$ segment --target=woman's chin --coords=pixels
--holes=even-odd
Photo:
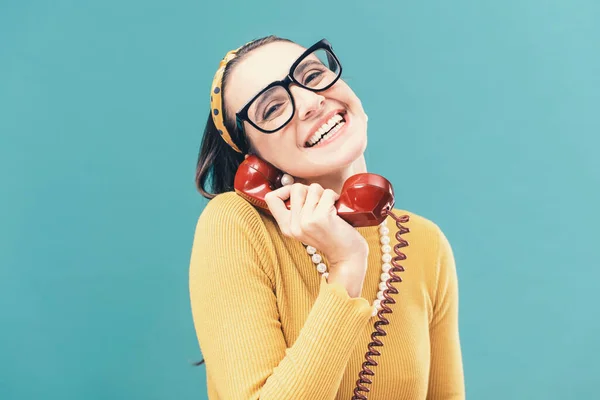
[[[321,175],[344,168],[348,167],[363,155],[367,145],[366,134],[361,137],[355,136],[344,141],[340,142],[339,146],[331,146],[323,147],[318,153],[304,152],[305,160],[313,168],[307,167],[307,169],[318,169],[318,172],[313,175]]]
[[[365,130],[352,130],[347,137],[323,147],[313,149],[307,148],[287,151],[279,149],[268,161],[272,159],[272,163],[280,167],[283,171],[296,177],[304,177],[308,179],[333,173],[349,167],[357,160],[362,157],[366,148],[367,142],[366,134]]]

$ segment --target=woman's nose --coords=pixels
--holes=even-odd
[[[323,108],[325,97],[316,92],[311,91],[295,85],[289,88],[290,89],[294,98],[294,101],[299,119],[304,120],[310,118],[315,114],[319,114]]]

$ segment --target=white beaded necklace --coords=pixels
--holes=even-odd
[[[392,248],[390,245],[389,229],[387,226],[387,219],[379,225],[380,240],[382,256],[382,273],[380,277],[379,290],[377,294],[377,298],[373,302],[373,307],[372,316],[375,316],[382,307],[381,302],[384,298],[383,292],[388,288],[386,283],[390,276],[388,272],[392,267],[390,263],[392,259],[391,252]],[[306,250],[316,267],[317,271],[327,278],[329,274],[327,271],[327,265],[324,263],[321,255],[317,253],[317,248],[310,246],[306,246]]]

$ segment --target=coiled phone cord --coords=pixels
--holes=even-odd
[[[387,289],[382,292],[384,298],[381,302],[381,308],[377,314],[379,319],[374,322],[374,330],[371,335],[371,341],[368,345],[368,350],[365,354],[365,360],[362,365],[362,369],[359,373],[359,378],[356,383],[352,400],[367,400],[366,395],[360,392],[368,393],[371,389],[364,385],[372,384],[371,378],[376,374],[369,368],[379,364],[372,358],[381,354],[375,347],[383,347],[383,343],[378,337],[387,335],[382,326],[389,325],[389,321],[384,314],[391,314],[392,310],[388,305],[397,303],[391,296],[393,294],[398,294],[398,290],[391,283],[402,282],[402,279],[395,273],[405,271],[399,262],[406,259],[406,255],[399,250],[408,246],[408,242],[400,236],[409,232],[408,228],[400,224],[409,222],[409,216],[405,215],[398,217],[390,210],[386,210],[386,214],[394,219],[398,230],[395,236],[398,243],[394,245],[393,249],[396,255],[391,261],[392,267],[387,273],[391,276],[386,282]]]

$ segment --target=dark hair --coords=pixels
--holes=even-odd
[[[271,35],[253,41],[240,48],[236,57],[227,64],[223,74],[223,81],[221,85],[222,99],[222,113],[225,126],[233,141],[243,154],[236,152],[221,138],[213,121],[210,110],[200,146],[197,163],[195,180],[197,189],[204,197],[211,199],[218,194],[233,190],[234,177],[238,167],[246,155],[250,150],[250,146],[246,136],[238,130],[235,121],[228,117],[226,109],[225,88],[233,67],[243,59],[248,53],[257,48],[272,42],[283,41],[293,43],[291,40]],[[204,359],[198,362],[193,362],[192,365],[196,366],[203,365]]]
[[[253,41],[240,48],[236,57],[227,64],[223,74],[223,81],[221,86],[222,98],[222,110],[225,127],[230,134],[232,140],[243,154],[236,152],[221,138],[214,124],[210,110],[202,139],[197,162],[195,181],[197,189],[204,197],[211,199],[221,193],[233,190],[234,177],[238,167],[244,158],[244,154],[250,153],[250,143],[244,133],[239,131],[233,118],[228,118],[226,107],[225,90],[229,76],[233,68],[251,51],[266,44],[281,41],[293,43],[291,40],[271,35]]]

